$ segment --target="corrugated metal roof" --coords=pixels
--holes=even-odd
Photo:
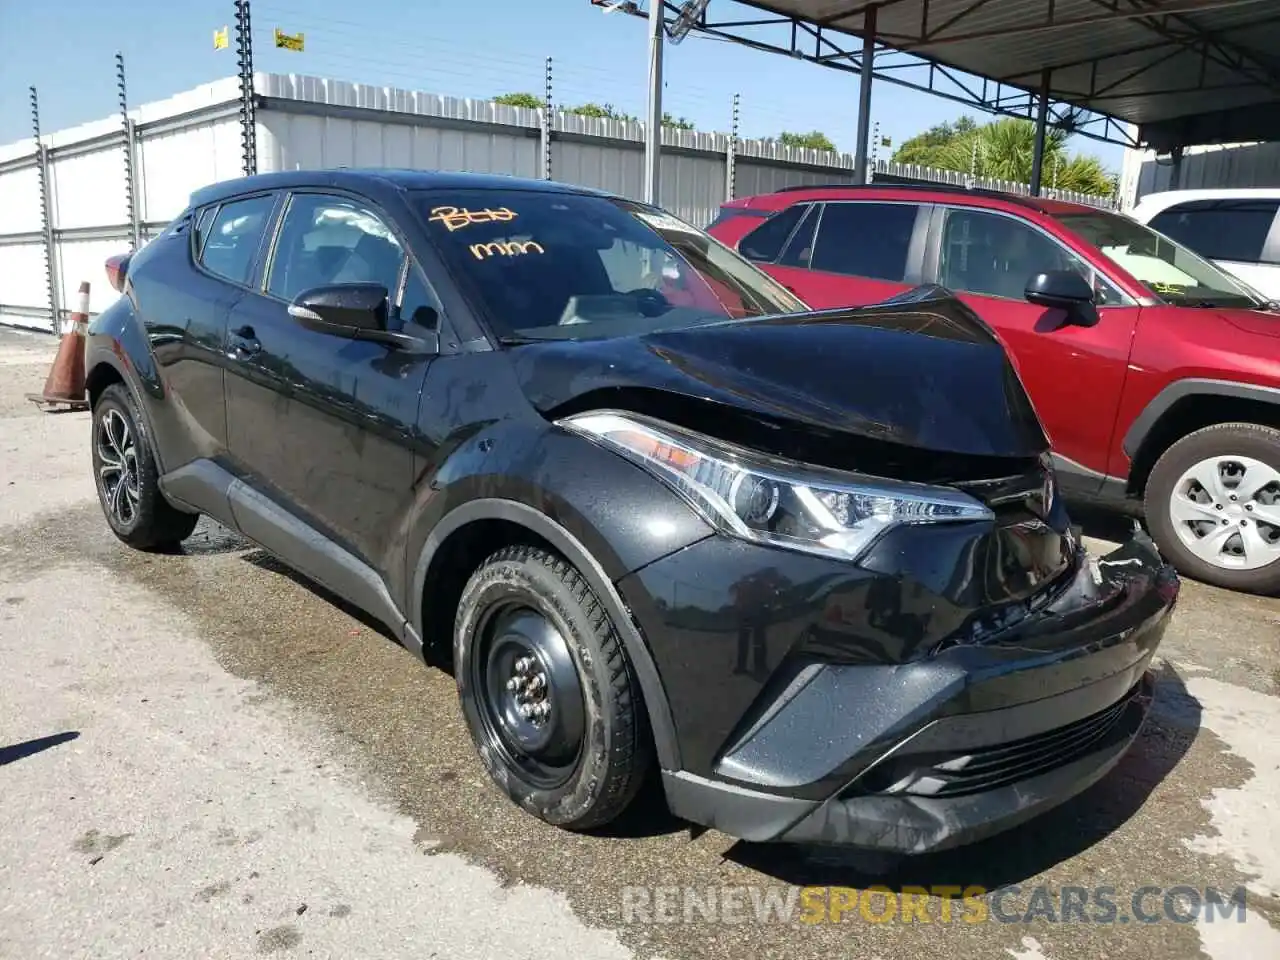
[[[880,0],[740,0],[744,5],[806,22],[813,28],[861,36],[866,26],[867,8],[876,7],[876,38],[887,46],[973,75],[1028,90],[1039,90],[1043,70],[1050,70],[1050,98],[1140,126],[1140,139],[1162,149],[1190,143],[1280,139],[1280,3],[1275,0]],[[708,18],[716,17],[714,0]]]

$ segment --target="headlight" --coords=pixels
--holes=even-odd
[[[863,476],[781,460],[633,414],[599,411],[575,415],[557,422],[559,426],[591,438],[645,468],[683,495],[711,522],[726,533],[745,539],[854,561],[883,533],[896,525],[981,520],[994,516],[983,503],[957,490]]]

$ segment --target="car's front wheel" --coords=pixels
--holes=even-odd
[[[494,781],[514,802],[549,823],[579,831],[615,820],[633,800],[651,767],[652,747],[639,688],[623,643],[597,597],[576,569],[559,555],[532,546],[512,546],[494,553],[474,573],[464,589],[457,612],[454,643],[455,678],[465,718],[480,755]]]
[[[140,427],[140,420],[129,392],[122,383],[106,387],[93,409],[91,460],[101,506],[111,529],[120,540],[138,549],[153,550],[170,548],[190,536],[199,518],[195,515],[177,510],[165,498],[159,487],[159,474],[148,436]]]
[[[1251,423],[1227,423],[1213,425],[1191,433],[1168,448],[1153,467],[1145,492],[1145,514],[1154,540],[1179,571],[1188,577],[1239,591],[1266,594],[1280,593],[1280,430]]]

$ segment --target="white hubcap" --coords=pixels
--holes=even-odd
[[[1199,559],[1218,567],[1237,570],[1254,570],[1280,559],[1280,470],[1256,459],[1240,456],[1223,456],[1205,459],[1191,467],[1178,480],[1170,500],[1170,515],[1179,538]]]

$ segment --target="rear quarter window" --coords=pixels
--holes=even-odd
[[[771,262],[776,261],[791,234],[809,208],[809,204],[797,204],[780,211],[743,237],[738,246],[739,252],[748,259],[760,262]]]
[[[274,195],[261,195],[223,203],[218,209],[203,240],[199,261],[207,271],[230,282],[241,285],[247,284],[252,276],[263,235],[270,221],[275,201]]]

